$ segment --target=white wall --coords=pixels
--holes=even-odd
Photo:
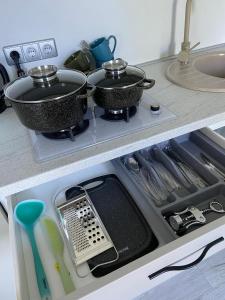
[[[124,58],[131,64],[152,60],[178,52],[183,35],[184,13],[186,0],[65,0],[6,0],[8,1],[1,0],[0,37],[0,48],[7,45],[55,37],[59,55],[56,59],[49,60],[49,63],[62,64],[65,58],[71,53],[79,48],[79,42],[83,39],[90,41],[98,37],[113,34],[117,36],[118,40],[118,45],[115,56]],[[191,40],[193,44],[201,40],[201,47],[222,43],[225,41],[225,0],[194,0],[193,11],[191,26]],[[47,60],[24,65],[24,69],[35,65],[47,63]],[[0,62],[6,64],[2,51],[0,53]]]

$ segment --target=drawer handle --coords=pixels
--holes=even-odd
[[[188,269],[193,267],[199,263],[203,260],[207,253],[212,247],[221,242],[225,240],[224,239],[222,236],[214,241],[206,245],[203,251],[199,257],[194,261],[188,264],[179,266],[168,266],[161,269],[149,275],[148,278],[151,280],[160,275],[166,272],[175,271],[180,271]]]

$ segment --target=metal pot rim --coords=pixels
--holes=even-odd
[[[31,101],[24,100],[14,99],[8,96],[7,95],[7,89],[15,83],[15,82],[24,78],[28,76],[23,76],[19,78],[17,78],[5,85],[4,90],[4,94],[7,100],[14,102],[26,104],[32,104],[39,103],[50,102],[60,100],[65,100],[64,98],[68,96],[70,96],[78,92],[84,87],[86,86],[87,82],[87,76],[82,72],[77,70],[73,72],[81,73],[80,74],[84,76],[85,81],[79,88],[74,91],[71,92],[54,98],[48,99],[42,99],[34,101],[31,100]],[[64,70],[63,69],[59,69],[59,71],[60,73],[60,70]],[[72,69],[71,71],[73,71]]]
[[[145,73],[141,68],[134,66],[129,66],[128,64],[128,67],[131,67],[136,69],[142,73],[143,77],[143,78],[136,82],[132,84],[130,84],[120,87],[103,87],[89,83],[88,81],[88,77],[93,74],[98,72],[99,71],[103,69],[101,68],[99,68],[93,71],[88,74],[87,81],[88,85],[92,86],[96,86],[94,87],[105,90],[122,90],[133,87],[137,86],[141,83],[142,83],[145,78],[146,78],[146,74]]]

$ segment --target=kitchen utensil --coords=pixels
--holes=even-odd
[[[80,43],[81,49],[84,50],[85,49],[90,50],[90,46],[88,42],[84,40],[83,39]]]
[[[83,120],[83,116],[87,109],[86,76],[82,72],[71,70],[59,70],[54,66],[45,66],[35,67],[28,72],[29,76],[19,78],[11,82],[4,88],[5,96],[11,103],[23,125],[31,129],[46,133],[49,132],[55,132],[60,130],[69,128],[76,125]]]
[[[152,166],[155,170],[162,182],[164,182],[165,186],[169,193],[176,191],[174,190],[178,190],[181,188],[180,184],[176,181],[172,174],[165,168],[163,164],[156,161],[152,159],[151,154],[150,156],[150,151],[144,150],[145,151],[141,151],[141,153],[145,159],[146,159],[150,162]]]
[[[143,157],[140,152],[136,152],[134,155],[134,156],[142,167],[143,165],[147,171],[149,175],[149,180],[151,180],[154,185],[157,189],[159,194],[162,201],[165,202],[167,201],[170,194],[167,189],[164,183],[159,176],[156,171],[152,164]]]
[[[114,35],[110,35],[108,38],[102,37],[97,39],[90,44],[90,50],[95,58],[97,66],[97,67],[101,67],[102,63],[109,61],[114,59],[114,53],[116,48],[117,42],[117,40],[115,36]],[[110,44],[110,40],[112,40],[115,42],[111,50],[109,44]]]
[[[11,59],[13,60],[15,64],[17,69],[17,73],[18,77],[21,77],[26,75],[23,69],[21,68],[20,63],[20,56],[19,52],[15,51],[12,51],[10,54]]]
[[[83,186],[87,191],[90,198],[94,206],[106,228],[119,254],[119,259],[109,264],[105,264],[96,268],[92,273],[94,276],[98,277],[103,276],[117,269],[149,252],[153,251],[158,246],[158,242],[155,236],[135,202],[127,190],[116,176],[111,174],[98,177],[82,183],[78,186]],[[88,262],[90,269],[92,269],[102,263],[112,260],[115,256],[115,252],[112,248],[91,259]],[[66,191],[66,197],[70,202],[73,197],[80,195],[81,191],[74,186]]]
[[[103,108],[108,109],[112,109],[116,110],[130,107],[138,104],[142,96],[144,89],[149,89],[153,87],[156,82],[152,79],[146,79],[144,71],[136,67],[128,66],[126,62],[121,59],[118,59],[104,64],[104,68],[99,69],[89,74],[88,79],[88,84],[96,88],[93,92],[93,98],[97,105]]]
[[[161,206],[163,204],[162,202],[162,198],[159,194],[157,189],[156,189],[154,184],[153,184],[147,171],[144,167],[140,167],[137,161],[134,157],[126,157],[122,159],[123,163],[127,169],[131,172],[132,172],[132,175],[135,176],[136,182],[140,185],[141,185],[143,189],[148,195],[154,201],[157,206]]]
[[[157,146],[153,146],[155,147],[152,147],[151,152],[154,158],[155,159],[160,162],[164,164],[169,171],[171,172],[184,188],[191,192],[193,192],[193,186],[192,182],[190,182],[189,178],[187,178],[186,174],[182,172],[182,171],[176,163],[164,152]]]
[[[64,63],[64,65],[66,68],[78,70],[83,72],[87,72],[93,70],[93,58],[91,52],[86,49],[84,50],[80,50],[72,54]]]
[[[184,231],[188,230],[191,227],[197,225],[202,225],[207,223],[207,218],[203,215],[211,212],[224,214],[225,212],[225,211],[221,203],[215,200],[214,200],[209,203],[209,208],[208,208],[201,210],[196,207],[192,206],[187,208],[180,212],[176,212],[172,215],[170,216],[168,220],[170,225],[174,230],[175,232]]]
[[[114,247],[113,243],[96,210],[92,203],[90,198],[88,194],[82,189],[82,193],[77,197],[70,198],[69,201],[64,202],[58,206],[56,202],[57,211],[65,236],[72,251],[73,258],[76,265],[79,265],[85,262],[91,258],[105,251],[110,248]],[[57,203],[57,196],[56,201]]]
[[[7,107],[7,106],[4,100],[4,94],[3,89],[4,85],[8,83],[10,81],[9,76],[5,68],[1,63],[0,65],[0,113],[2,113]]]
[[[224,179],[225,179],[225,173],[222,171],[216,166],[215,165],[209,157],[202,153],[200,153],[200,156],[203,161],[207,167],[215,172]]]
[[[96,62],[94,57],[91,52],[89,48],[82,48],[82,51],[86,54],[89,59],[89,69],[84,73],[90,73],[88,72],[92,71],[96,69]]]
[[[181,158],[179,154],[172,149],[172,148],[167,146],[167,147],[164,148],[164,152],[177,164],[181,171],[190,183],[194,184],[195,185],[199,188],[203,188],[207,186],[208,186],[208,184],[203,178],[199,176],[197,172]]]
[[[16,220],[23,228],[27,234],[31,245],[34,261],[36,276],[40,295],[42,300],[47,300],[51,299],[50,292],[47,279],[41,260],[37,246],[34,234],[34,229],[35,225],[38,221],[44,212],[45,208],[45,202],[38,200],[25,200],[17,204],[14,211],[14,216]]]
[[[84,40],[82,40],[80,44],[82,51],[88,55],[90,62],[90,66],[88,71],[91,71],[96,69],[96,63],[95,59],[90,50],[90,45]]]
[[[157,181],[158,179],[159,181],[158,175],[155,179],[155,173],[151,174],[150,174],[148,169],[142,167],[141,170],[142,176],[146,178],[148,183],[148,185],[152,192],[154,196],[152,199],[155,202],[156,206],[160,206],[158,207],[165,205],[169,202],[170,202],[170,196],[165,189],[164,185],[162,190]],[[154,176],[151,176],[152,175]]]
[[[56,224],[52,219],[48,218],[44,218],[42,221],[46,234],[48,242],[55,259],[55,268],[58,273],[59,273],[64,289],[65,293],[68,294],[75,290],[75,287],[73,281],[64,261],[64,243],[58,228]]]

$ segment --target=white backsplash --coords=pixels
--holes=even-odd
[[[87,0],[44,0],[34,1],[22,0],[18,1],[14,0],[9,0],[1,2],[0,41],[1,47],[12,44],[27,42],[54,37],[56,41],[59,56],[48,61],[36,62],[24,65],[24,68],[30,68],[31,66],[49,62],[49,63],[61,65],[67,56],[79,48],[79,44],[82,39],[89,41],[101,36],[107,36],[113,33],[118,39],[118,46],[116,50],[115,56],[125,58],[130,64],[134,64],[155,59],[172,54],[178,51],[183,37],[184,17],[185,6],[186,0],[97,0],[93,1]],[[193,6],[191,38],[193,44],[201,40],[201,47],[204,47],[224,42],[225,22],[225,0],[193,0]],[[6,65],[2,50],[0,53],[0,61]],[[13,68],[8,67],[11,77],[13,73]]]

